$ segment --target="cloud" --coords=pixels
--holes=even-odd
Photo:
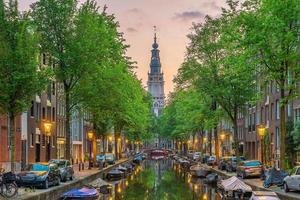
[[[141,10],[137,8],[133,8],[128,10],[127,11],[127,12],[132,13],[141,13]]]
[[[199,11],[185,11],[181,13],[175,13],[175,16],[173,18],[174,20],[178,20],[187,21],[191,20],[205,17],[205,15]]]
[[[127,32],[133,33],[138,32],[137,29],[136,29],[132,27],[129,27],[125,30],[127,30]]]

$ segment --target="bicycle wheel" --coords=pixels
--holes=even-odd
[[[3,188],[3,195],[8,198],[15,197],[13,196],[17,195],[18,192],[18,188],[16,184],[12,183],[8,183],[4,185]]]

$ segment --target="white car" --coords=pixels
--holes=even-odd
[[[195,152],[193,155],[193,160],[199,160],[201,156],[201,152]]]
[[[300,166],[297,166],[293,168],[291,172],[288,176],[284,178],[284,188],[285,192],[289,192],[291,190],[300,190]]]

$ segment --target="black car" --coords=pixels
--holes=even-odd
[[[232,158],[230,157],[222,157],[219,162],[218,167],[218,169],[223,170],[225,170],[227,165],[227,161],[228,161]]]
[[[28,168],[30,170],[22,172],[17,175],[17,184],[21,186],[29,186],[40,187],[46,189],[50,186],[55,185],[60,185],[59,169],[57,165],[58,164],[48,163],[33,163],[35,164],[31,164]]]
[[[52,163],[57,164],[60,172],[60,181],[64,182],[68,180],[69,178],[69,180],[73,180],[74,172],[73,166],[71,164],[69,160],[59,159],[53,159],[48,162]]]

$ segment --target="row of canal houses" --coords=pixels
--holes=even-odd
[[[30,163],[39,162],[45,162],[55,158],[65,158],[66,140],[65,125],[66,127],[65,113],[63,97],[63,85],[57,82],[53,82],[47,86],[46,90],[35,96],[32,100],[30,109],[16,117],[15,129],[16,133],[16,141],[15,145],[16,149],[15,154],[17,171],[21,170],[25,166]],[[94,135],[92,141],[88,137],[88,132],[93,131],[93,126],[90,122],[88,113],[83,113],[78,110],[74,109],[72,113],[71,124],[70,122],[72,146],[71,144],[72,159],[73,163],[83,162],[88,160],[90,149],[93,158],[100,152],[114,152],[114,147],[113,130],[111,130],[105,138],[101,138]],[[10,170],[9,150],[7,122],[7,116],[0,116],[0,167]],[[40,67],[47,66],[49,63],[49,57],[44,54],[40,55]]]
[[[263,92],[263,97],[256,104],[251,106],[247,105],[244,113],[238,113],[238,130],[239,148],[240,154],[245,156],[248,159],[254,159],[263,160],[262,155],[262,139],[257,128],[263,126],[265,129],[265,133],[264,137],[268,136],[269,140],[269,154],[272,164],[279,166],[280,146],[280,93],[274,81],[270,81],[265,87],[258,87],[258,92]],[[231,121],[222,119],[217,128],[217,133],[219,149],[219,157],[234,155],[233,145],[233,126]],[[201,147],[207,153],[215,154],[215,134],[210,134],[207,130],[203,136],[199,134],[198,137],[190,137],[190,143],[197,143],[196,146],[199,151]],[[294,124],[300,120],[300,99],[293,99],[286,107],[286,119]],[[296,161],[300,161],[300,155],[297,155]],[[297,83],[298,91],[300,87],[300,83]],[[197,141],[203,141],[202,145]],[[190,149],[193,147],[190,144]],[[200,138],[204,137],[204,139]]]

